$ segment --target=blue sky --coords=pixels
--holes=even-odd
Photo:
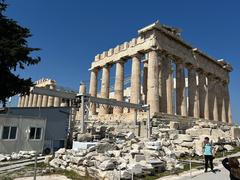
[[[112,0],[91,0],[85,1],[81,0],[41,0],[37,1],[29,0],[7,0],[9,6],[6,15],[18,21],[21,25],[29,28],[34,36],[29,39],[29,45],[33,47],[38,47],[42,49],[40,52],[33,54],[41,56],[42,60],[40,64],[36,66],[29,67],[24,71],[17,71],[23,77],[31,77],[35,80],[45,77],[51,78],[57,80],[58,84],[74,89],[78,89],[79,83],[83,80],[88,82],[89,78],[89,74],[88,69],[95,55],[102,52],[123,42],[130,40],[137,35],[137,30],[157,20],[164,24],[177,27],[183,30],[182,35],[186,41],[217,59],[223,58],[230,62],[233,66],[234,70],[231,74],[231,81],[230,88],[232,105],[233,117],[235,121],[239,120],[240,113],[239,108],[240,103],[239,100],[239,79],[240,75],[239,70],[240,65],[239,61],[240,55],[240,10],[240,1],[236,0],[229,1],[225,0],[205,0],[193,1],[189,0],[175,1],[150,0],[146,1],[134,0],[121,0],[116,1]]]

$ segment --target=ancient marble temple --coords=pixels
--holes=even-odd
[[[124,65],[127,61],[131,61],[132,65],[131,74],[131,91],[130,102],[140,104],[143,97],[145,104],[149,104],[151,116],[155,116],[160,113],[163,113],[204,119],[209,120],[219,121],[231,124],[232,122],[229,91],[229,74],[232,70],[232,66],[223,59],[217,60],[211,57],[197,48],[190,45],[183,40],[178,29],[162,25],[157,20],[157,22],[143,28],[138,31],[138,37],[134,38],[130,41],[117,46],[97,55],[91,65],[90,86],[89,93],[93,96],[97,96],[97,91],[98,83],[101,83],[100,97],[105,98],[109,98],[110,77],[110,69],[115,63],[115,79],[114,98],[119,101],[123,101],[124,83]],[[91,104],[91,115],[117,114],[121,114],[126,113],[123,108],[118,107],[109,112],[109,107],[105,106],[101,107],[98,113],[96,110],[96,104]],[[176,90],[173,92],[173,79],[175,79]],[[102,82],[98,82],[98,77],[101,69],[102,74],[100,78]],[[187,89],[186,87],[186,79],[188,79]],[[141,80],[141,72],[143,72],[143,76]],[[141,95],[141,86],[143,92]],[[135,110],[130,110],[130,113]]]
[[[19,97],[18,103],[18,107],[67,107],[71,105],[70,99],[66,98],[59,97],[55,96],[56,97],[46,94],[38,94],[30,92],[28,95],[20,96]],[[56,86],[56,81],[51,79],[43,78],[35,82],[35,87],[50,89],[53,91],[57,91]],[[60,91],[64,91],[62,90],[57,90]]]

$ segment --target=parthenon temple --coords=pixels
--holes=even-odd
[[[101,80],[100,97],[108,99],[110,92],[110,70],[114,63],[116,68],[115,73],[114,98],[118,101],[124,101],[124,66],[127,61],[132,61],[131,73],[130,102],[137,104],[150,104],[150,113],[153,117],[163,113],[172,115],[199,118],[207,120],[212,120],[232,124],[232,119],[230,103],[229,88],[229,74],[232,70],[232,66],[223,59],[217,60],[211,57],[197,48],[190,45],[184,41],[181,37],[179,29],[166,26],[161,24],[158,21],[148,26],[143,28],[138,31],[138,37],[134,38],[130,41],[117,46],[97,55],[91,65],[90,85],[89,92],[91,96],[98,96],[98,78],[100,70],[102,71]],[[111,112],[109,107],[105,105],[98,108],[96,104],[92,104],[90,108],[91,110],[91,115],[104,115],[119,114],[117,115],[131,114],[136,110],[132,109],[126,113],[121,107],[114,108]],[[141,72],[144,73],[141,80]],[[175,81],[175,91],[174,85],[173,81]]]
[[[30,91],[29,94],[21,96],[19,96],[18,105],[18,107],[66,107],[71,106],[71,100],[67,97],[61,98],[63,97],[53,96],[49,95],[45,93],[44,94],[34,93]],[[58,91],[59,93],[66,94],[66,90],[65,89],[61,87],[57,87],[56,82],[56,81],[51,79],[45,78],[39,79],[41,80],[36,81],[34,86],[35,88],[48,89],[54,92]],[[75,92],[68,91],[67,93],[75,94]]]

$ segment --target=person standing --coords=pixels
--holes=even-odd
[[[208,166],[208,162],[210,165],[211,171],[214,172],[213,169],[213,148],[212,143],[209,142],[209,137],[205,137],[204,140],[203,153],[205,161],[205,171],[203,172],[207,172]]]
[[[225,158],[222,162],[223,166],[230,172],[230,180],[240,180],[240,171],[239,162],[237,158],[235,157],[231,157],[229,158]]]

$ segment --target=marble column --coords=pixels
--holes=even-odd
[[[48,101],[47,106],[49,107],[53,107],[54,103],[54,97],[52,96],[48,96]],[[51,90],[55,89],[55,85],[50,85],[49,88]]]
[[[208,113],[208,107],[207,86],[206,76],[203,71],[199,69],[198,72],[198,82],[199,98],[199,108],[200,118],[209,119]],[[206,107],[207,109],[205,109],[205,105]],[[205,114],[205,110],[207,111]]]
[[[215,87],[215,93],[217,97],[217,101],[218,117],[218,121],[222,121],[222,117],[223,105],[223,87],[222,83],[220,79],[217,79]]]
[[[86,87],[84,83],[80,83],[79,90],[79,94],[86,94]]]
[[[48,103],[48,96],[47,95],[43,95],[42,103],[42,107],[47,107]]]
[[[37,107],[37,106],[38,95],[37,94],[33,94],[33,98],[32,107]]]
[[[232,114],[230,102],[229,100],[228,107],[228,124],[233,125]]]
[[[152,51],[149,52],[148,67],[148,93],[147,95],[148,99],[148,103],[150,106],[150,114],[152,115],[159,112],[159,72],[158,70],[159,66],[158,55],[157,51],[152,50]]]
[[[176,65],[176,114],[184,116],[187,116],[186,96],[185,93],[185,79],[184,66],[181,62],[177,62]]]
[[[224,85],[224,96],[225,106],[226,116],[226,120],[228,124],[233,124],[232,117],[231,107],[230,102],[229,87],[228,88],[229,84],[227,81]]]
[[[167,85],[166,84],[168,76],[168,71],[166,70],[169,65],[168,66],[169,62],[169,61],[165,56],[161,56],[159,72],[159,88],[160,104],[160,112],[168,113],[167,112],[167,87],[166,89]]]
[[[24,107],[25,97],[26,96],[21,96],[21,102],[20,107]]]
[[[117,101],[123,101],[124,91],[124,61],[122,60],[120,60],[116,62],[116,72],[115,81],[114,96]],[[114,107],[114,111],[113,112],[117,114],[123,113],[123,108],[121,107]]]
[[[167,64],[166,69],[167,73],[166,86],[167,104],[167,113],[169,114],[173,114],[173,76],[172,61],[169,59],[167,59]]]
[[[189,107],[188,114],[188,115],[197,118],[199,118],[199,100],[197,84],[197,80],[196,75],[197,77],[196,70],[192,67],[190,66],[188,69],[188,90],[189,104],[188,109]]]
[[[225,104],[224,91],[224,89],[222,91],[222,97],[223,95],[222,102],[222,109],[221,116],[222,122],[227,123],[226,113],[226,109],[225,106],[226,108]],[[223,88],[224,88],[224,84],[223,83]]]
[[[34,107],[32,106],[33,104],[33,96],[34,96],[31,92],[29,95],[28,103],[28,107]]]
[[[60,102],[60,107],[68,107],[68,100],[66,99],[62,99],[61,104]]]
[[[163,90],[162,85],[163,87],[163,82],[162,82],[163,80],[162,75],[163,77],[162,68],[163,70],[162,63],[162,57],[160,56],[159,55],[160,59],[158,63],[158,76],[159,92],[159,112],[163,112],[163,102],[162,104],[163,98],[162,99],[163,95]]]
[[[37,107],[41,107],[42,105],[42,103],[43,95],[39,94],[37,100]]]
[[[21,107],[21,103],[22,99],[21,95],[19,95],[18,102],[18,107]]]
[[[214,102],[213,111],[213,119],[214,121],[218,121],[219,120],[218,113],[218,108],[217,97],[215,94],[214,98]],[[215,91],[215,93],[216,93],[216,92]]]
[[[47,107],[53,107],[54,103],[54,97],[52,96],[48,96],[48,100]]]
[[[141,56],[138,54],[137,54],[132,57],[132,63],[131,80],[131,89],[130,96],[131,94],[130,102],[136,104],[140,103],[140,94],[141,82],[140,80],[141,76],[140,75],[141,71],[140,73]],[[133,112],[136,110],[132,109],[131,108],[131,112]]]
[[[209,112],[209,92],[208,88],[209,90],[209,85],[207,77],[206,78],[207,83],[204,88],[205,92],[205,96],[204,107],[204,119],[210,120],[208,119],[210,119]]]
[[[143,90],[144,100],[144,104],[147,104],[147,86],[148,72],[148,62],[146,61],[144,61],[143,66]]]
[[[105,65],[102,70],[102,76],[101,91],[101,97],[104,98],[108,99],[109,97],[109,92],[110,76],[110,67],[109,65]],[[102,105],[101,110],[100,108],[100,113],[103,114],[107,114],[109,113],[109,109],[107,105]]]
[[[214,115],[213,114],[215,97],[214,90],[215,90],[214,88],[215,84],[214,83],[214,79],[213,75],[211,75],[209,74],[207,78],[208,80],[208,99],[209,115],[209,120],[213,120],[214,119]]]
[[[29,97],[29,95],[25,95],[24,106],[24,107],[28,107]]]
[[[60,97],[54,97],[54,105],[52,106],[56,107],[60,107]]]
[[[89,94],[94,97],[97,97],[97,85],[98,69],[96,68],[94,69],[92,69],[91,72],[90,79],[90,83]],[[97,104],[93,103],[90,106],[90,112],[92,115],[96,115],[96,105]]]

